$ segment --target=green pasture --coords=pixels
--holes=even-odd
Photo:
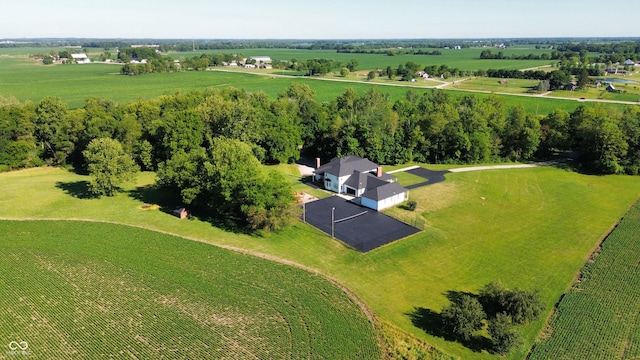
[[[0,286],[0,337],[9,341],[27,341],[30,356],[51,359],[87,358],[226,358],[247,359],[356,358],[379,359],[380,355],[373,326],[361,308],[338,287],[320,276],[289,266],[177,237],[132,227],[100,223],[60,221],[0,221],[0,266],[3,270]]]
[[[313,228],[299,223],[279,233],[256,236],[228,233],[198,219],[180,220],[167,213],[177,203],[153,188],[154,173],[142,173],[136,183],[126,185],[124,193],[112,198],[93,199],[87,196],[87,178],[61,169],[41,168],[0,174],[0,216],[11,218],[25,217],[44,218],[80,218],[113,221],[181,235],[224,246],[231,246],[300,263],[338,280],[364,301],[383,322],[397,327],[456,357],[466,359],[490,359],[496,357],[484,350],[476,351],[437,336],[437,331],[417,327],[412,323],[421,308],[436,315],[448,304],[446,292],[476,292],[489,281],[500,280],[509,288],[538,289],[548,312],[568,287],[598,241],[640,195],[640,178],[624,176],[591,176],[579,174],[564,168],[537,168],[483,171],[446,174],[447,182],[412,190],[410,197],[418,203],[417,214],[422,214],[427,224],[425,231],[363,255],[349,249]],[[509,358],[522,359],[544,325],[544,315],[540,320],[523,327],[525,346],[513,352]],[[282,166],[294,182],[294,171]],[[143,211],[144,203],[156,206]]]
[[[352,58],[358,61],[358,70],[365,70],[382,69],[388,67],[397,68],[399,64],[403,65],[411,61],[423,67],[433,65],[446,65],[450,68],[458,68],[464,71],[472,71],[491,68],[500,69],[523,69],[551,64],[551,60],[488,60],[480,59],[480,53],[487,48],[470,48],[457,50],[449,49],[424,49],[428,51],[439,50],[443,55],[401,55],[393,56],[378,54],[337,53],[335,50],[274,49],[266,49],[262,48],[254,49],[243,49],[197,50],[195,52],[175,53],[169,55],[175,58],[188,58],[200,55],[204,53],[209,54],[219,53],[228,54],[242,54],[246,56],[269,56],[275,60],[294,60],[304,61],[312,59],[328,59],[348,63]],[[494,48],[488,48],[496,55],[500,50],[506,55],[527,55],[531,53],[538,55],[546,52],[550,54],[550,50],[539,50],[532,47],[520,47],[501,50]]]
[[[216,88],[236,87],[252,92],[262,91],[273,98],[284,92],[293,81],[308,84],[316,93],[317,100],[323,102],[332,101],[349,87],[362,94],[374,87],[380,91],[389,94],[392,100],[404,98],[408,89],[421,93],[432,91],[432,89],[421,87],[421,83],[404,83],[409,86],[387,86],[382,82],[338,82],[314,78],[282,77],[242,72],[214,71],[197,72],[193,71],[185,72],[128,76],[119,75],[120,66],[116,64],[56,65],[45,66],[32,60],[20,58],[0,58],[0,96],[7,97],[13,96],[22,101],[30,100],[36,102],[47,96],[58,96],[73,108],[82,107],[86,99],[92,97],[106,98],[122,103],[154,98],[164,94],[172,94],[176,92],[201,91],[211,87]],[[503,96],[507,106],[522,104],[527,111],[545,115],[559,107],[571,112],[580,104],[573,100],[527,98]],[[462,91],[450,91],[451,96],[462,96],[469,93]],[[484,98],[490,95],[475,93],[475,97]]]
[[[64,47],[60,46],[61,47],[4,47],[0,48],[0,58],[9,56],[14,57],[27,57],[31,55],[48,54],[52,51],[58,52],[68,50]]]
[[[524,94],[528,93],[532,90],[535,90],[539,82],[538,80],[514,79],[505,79],[505,82],[501,81],[504,79],[482,77],[478,78],[472,78],[457,82],[451,85],[452,88],[463,90],[490,91],[497,93],[503,93]]]
[[[530,359],[636,359],[640,357],[640,294],[640,247],[638,247],[638,231],[640,227],[640,209],[637,204],[629,211],[616,229],[610,234],[599,249],[581,271],[581,276],[567,295],[561,301],[540,343],[535,348],[531,355]]]

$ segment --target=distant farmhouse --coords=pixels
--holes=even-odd
[[[78,64],[87,64],[91,63],[91,61],[85,53],[82,53],[78,54],[71,54],[73,60]]]
[[[268,56],[253,56],[248,58],[250,62],[255,64],[255,68],[267,69],[271,69],[272,67],[272,59]]]
[[[321,181],[325,189],[341,194],[346,194],[352,196],[363,206],[376,210],[382,210],[396,205],[408,200],[408,190],[400,185],[392,175],[382,172],[382,167],[366,159],[355,156],[348,156],[344,158],[334,158],[328,163],[320,166],[319,159],[316,160],[316,168],[314,172],[314,181]]]

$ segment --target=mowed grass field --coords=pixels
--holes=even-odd
[[[482,77],[480,78],[474,78],[458,82],[452,85],[453,88],[463,90],[473,90],[490,91],[498,93],[508,93],[523,94],[536,89],[539,82],[538,80],[516,79],[506,79],[506,83],[502,83],[501,79]]]
[[[581,276],[567,295],[561,301],[548,328],[544,333],[541,343],[537,345],[531,355],[530,359],[640,359],[640,291],[640,248],[638,244],[638,231],[640,227],[640,208],[636,204],[625,216],[625,217],[581,271]]]
[[[455,357],[465,359],[492,359],[497,357],[485,351],[474,351],[414,326],[410,318],[417,308],[429,309],[438,314],[448,303],[446,295],[449,291],[476,292],[489,281],[502,281],[508,288],[539,289],[547,313],[570,286],[598,241],[640,196],[640,178],[624,176],[587,176],[563,168],[546,167],[522,169],[496,170],[447,174],[447,181],[411,191],[411,198],[418,202],[417,212],[426,217],[426,231],[365,254],[350,250],[309,226],[299,223],[279,233],[252,236],[228,233],[199,220],[180,220],[165,212],[176,204],[150,186],[155,176],[151,173],[143,173],[136,183],[127,185],[127,192],[112,198],[92,199],[85,198],[87,178],[61,169],[43,168],[0,174],[0,216],[7,218],[81,218],[120,222],[195,238],[212,243],[276,257],[302,264],[338,280],[368,305],[382,322],[395,326]],[[546,321],[544,317],[522,328],[525,345],[511,353],[509,359],[524,358]],[[160,210],[141,210],[144,203],[160,205]]]
[[[39,101],[46,96],[57,96],[74,108],[82,107],[87,98],[94,97],[110,99],[120,103],[132,102],[141,99],[150,99],[166,94],[172,94],[177,92],[202,91],[212,87],[217,88],[235,87],[252,92],[262,91],[274,99],[283,92],[294,82],[307,84],[315,91],[317,100],[321,102],[329,102],[334,100],[348,88],[352,88],[362,94],[374,88],[381,92],[388,93],[392,100],[403,99],[410,88],[420,94],[432,91],[433,82],[428,84],[399,82],[388,84],[382,79],[372,82],[355,79],[333,79],[294,77],[282,77],[264,72],[193,71],[161,74],[149,74],[131,77],[118,74],[122,65],[97,63],[82,65],[43,65],[22,55],[1,56],[4,52],[12,49],[0,49],[0,97],[15,97],[21,101]],[[507,106],[523,105],[528,112],[546,114],[558,108],[573,111],[580,103],[574,100],[527,98],[503,96]],[[452,96],[459,97],[469,93],[462,91],[447,91]],[[489,94],[473,93],[479,98],[487,98]],[[46,54],[50,49],[42,49]]]
[[[0,221],[0,267],[3,273],[0,282],[0,338],[6,341],[27,342],[30,357],[46,359],[96,358],[272,359],[378,359],[381,355],[373,325],[359,306],[338,287],[321,276],[293,267],[223,249],[202,243],[133,227],[101,223],[62,221]]]

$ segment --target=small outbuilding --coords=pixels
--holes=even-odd
[[[606,86],[606,91],[611,92],[617,92],[617,90],[614,86],[613,84],[609,83],[607,87]]]
[[[181,219],[188,217],[188,210],[184,207],[178,206],[180,207],[176,207],[173,211],[173,215]]]

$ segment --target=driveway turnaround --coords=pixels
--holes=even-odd
[[[332,208],[335,220],[333,228],[334,237],[353,248],[364,253],[376,248],[419,232],[417,228],[413,227],[377,211],[360,206],[338,196],[334,196],[311,202],[305,205],[306,212],[305,216],[306,222],[331,236],[332,232]]]
[[[407,186],[405,187],[408,189],[413,189],[445,181],[444,175],[448,173],[448,170],[440,171],[430,170],[422,167],[418,167],[413,169],[405,171],[407,172],[424,178],[428,180],[428,181]]]

